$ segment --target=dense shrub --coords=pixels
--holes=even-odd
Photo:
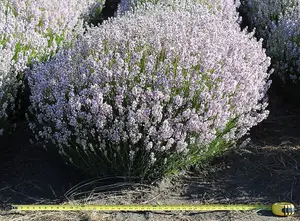
[[[237,21],[240,22],[239,18],[237,17],[236,16],[236,10],[240,5],[240,1],[238,0],[237,1],[231,0],[197,0],[196,2],[199,4],[205,5],[206,6],[210,9],[212,13],[217,14],[223,18],[226,19],[232,19]],[[119,9],[119,13],[121,14],[132,9],[134,10],[134,8],[139,6],[140,4],[149,3],[155,4],[160,3],[168,2],[172,3],[172,0],[120,0]]]
[[[182,1],[176,0],[172,4],[162,3],[141,5],[130,12],[106,22],[99,28],[92,28],[67,50],[62,50],[50,61],[34,67],[29,76],[29,83],[32,93],[30,110],[36,121],[30,122],[30,126],[35,133],[37,139],[52,141],[68,162],[91,174],[98,175],[117,175],[134,176],[141,179],[152,178],[171,173],[179,169],[199,162],[232,145],[252,127],[268,116],[266,94],[270,84],[268,69],[271,61],[266,55],[261,42],[256,40],[251,33],[241,32],[238,24],[222,17],[215,15],[205,6],[198,1],[188,0]]]
[[[15,110],[22,98],[16,98],[18,92],[24,85],[24,75],[26,71],[32,63],[46,60],[54,54],[58,48],[62,46],[64,42],[70,42],[78,33],[82,32],[83,14],[88,14],[88,7],[97,0],[50,0],[0,0],[0,59],[1,63],[0,70],[0,131],[2,132],[8,118],[12,118]]]
[[[277,24],[272,27],[269,38],[267,44],[267,51],[268,55],[272,57],[272,65],[281,79],[285,82],[292,82],[294,83],[299,82],[300,78],[299,72],[300,70],[300,26],[299,22],[300,18],[299,8],[293,8],[293,12],[286,15],[280,18]]]
[[[300,17],[299,4],[299,0],[270,0],[266,1],[254,0],[243,0],[241,6],[245,13],[247,10],[246,17],[249,21],[250,29],[256,28],[256,36],[259,38],[264,38],[264,45],[266,48],[266,54],[272,58],[272,67],[275,69],[277,84],[292,82],[299,82],[300,59],[299,22]]]
[[[247,25],[250,31],[253,31],[255,27],[255,34],[258,39],[263,38],[265,43],[268,38],[271,29],[278,21],[280,17],[288,13],[289,9],[294,7],[298,0],[245,0],[241,0],[241,4],[240,9],[244,16],[247,21]]]

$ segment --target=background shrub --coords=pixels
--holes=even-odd
[[[290,9],[294,7],[297,4],[298,0],[262,0],[264,1],[258,0],[240,0],[241,3],[239,11],[244,15],[246,20],[247,20],[247,24],[249,31],[253,31],[255,28],[255,35],[258,39],[263,38],[265,44],[267,40],[272,27],[278,22],[280,17],[288,13]]]
[[[262,43],[254,38],[252,33],[241,32],[238,24],[215,14],[199,1],[188,0],[178,1],[169,4],[161,2],[154,5],[149,3],[141,5],[134,10],[103,23],[101,27],[91,28],[68,49],[62,50],[49,61],[33,67],[28,78],[32,95],[30,111],[36,120],[29,123],[36,135],[36,139],[48,140],[57,145],[61,154],[68,162],[93,175],[117,175],[132,176],[141,179],[151,179],[183,169],[187,166],[196,164],[230,147],[252,127],[268,116],[266,94],[270,84],[268,69],[270,61],[262,47]]]
[[[34,62],[38,62],[48,60],[64,43],[69,42],[79,33],[83,31],[83,14],[88,14],[90,5],[96,0],[53,0],[49,1],[45,0],[0,0],[0,59],[1,63],[0,70],[0,132],[9,125],[8,121],[13,119],[16,110],[20,111],[20,103],[25,99],[24,94],[20,95],[25,86],[24,81],[24,76],[26,72]]]
[[[294,104],[299,104],[299,100],[298,96],[293,96],[300,93],[300,89],[298,84],[293,84],[299,82],[299,64],[300,60],[299,37],[299,20],[300,16],[299,5],[299,0],[283,0],[285,1],[273,0],[262,1],[254,0],[243,0],[240,9],[243,13],[245,21],[249,26],[251,31],[256,27],[256,32],[255,36],[258,38],[264,38],[263,45],[266,49],[267,55],[271,57],[271,68],[275,69],[272,78],[273,83],[270,92],[270,96],[281,96],[285,102],[291,102]]]
[[[200,4],[204,5],[209,8],[209,9],[212,13],[217,14],[223,18],[226,19],[232,19],[237,20],[238,18],[238,22],[241,22],[239,18],[239,17],[236,16],[237,9],[240,5],[240,1],[228,0],[196,0],[196,4]],[[153,4],[162,3],[168,3],[172,4],[173,0],[120,0],[119,9],[118,11],[120,15],[121,14],[125,13],[125,12],[135,8],[136,6],[137,8],[140,4],[149,3]]]
[[[299,82],[300,77],[299,73],[300,69],[300,23],[299,25],[300,16],[298,6],[291,9],[289,13],[279,18],[279,20],[276,24],[274,23],[271,29],[270,36],[267,43],[267,52],[272,59],[273,66],[276,71],[281,79],[285,83],[292,82],[294,83]]]

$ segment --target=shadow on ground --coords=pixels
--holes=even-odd
[[[300,201],[300,191],[299,187],[300,181],[300,148],[289,146],[268,146],[262,147],[251,144],[245,149],[235,151],[231,151],[225,155],[214,160],[209,168],[203,168],[200,173],[195,171],[191,176],[186,178],[185,182],[189,186],[187,190],[186,194],[193,198],[210,203],[214,202],[225,203],[272,203],[280,201],[287,201],[299,205]]]
[[[1,137],[0,146],[0,202],[13,203],[25,203],[46,202],[49,200],[61,202],[64,198],[64,193],[71,187],[85,178],[85,176],[68,167],[62,162],[57,154],[48,152],[38,145],[32,145],[29,141],[32,136],[25,123],[20,123],[17,129],[9,136],[5,138]]]
[[[0,203],[13,204],[56,203],[60,203],[71,200],[85,198],[89,197],[90,194],[123,189],[134,184],[129,182],[123,177],[92,178],[63,163],[62,159],[57,152],[53,151],[49,148],[47,152],[42,146],[34,144],[30,144],[30,140],[33,135],[24,122],[20,122],[14,132],[8,137],[1,137],[0,142]]]
[[[277,96],[274,94],[270,96],[269,108],[270,112],[269,117],[255,127],[251,128],[251,139],[256,143],[262,145],[279,145],[283,142],[290,142],[296,145],[299,144],[300,134],[300,101],[290,100]]]

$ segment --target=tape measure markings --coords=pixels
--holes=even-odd
[[[274,215],[281,216],[289,216],[295,214],[295,206],[288,202],[279,202],[272,205],[262,205],[256,204],[252,205],[246,204],[202,204],[198,204],[166,205],[153,205],[149,204],[121,205],[62,205],[64,204],[56,205],[11,205],[9,210],[26,211],[89,211],[139,211],[232,211],[263,210],[268,210],[272,211]]]
[[[140,205],[12,205],[13,210],[37,211],[41,211],[46,210],[46,211],[53,210],[51,211],[63,210],[91,210],[108,211],[106,210],[115,211],[161,211],[165,210],[166,211],[183,210],[192,211],[190,210],[199,211],[208,211],[212,210],[214,211],[233,210],[253,210],[257,209],[262,210],[272,210],[272,206],[264,205],[242,205],[244,204],[230,205],[217,204],[209,205],[196,205],[190,204],[184,205],[145,205]]]

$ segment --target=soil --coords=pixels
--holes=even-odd
[[[60,156],[51,151],[47,151],[40,145],[34,144],[30,144],[30,139],[32,138],[32,134],[27,127],[26,122],[20,122],[16,130],[9,136],[1,139],[0,158],[0,202],[11,203],[33,203],[37,201],[42,201],[55,200],[59,202],[62,201],[63,193],[77,183],[84,179],[83,175],[73,169],[67,167],[61,161]]]

